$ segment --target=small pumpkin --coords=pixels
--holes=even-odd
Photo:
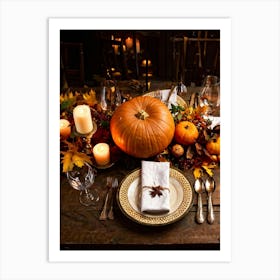
[[[181,121],[176,125],[175,130],[174,138],[177,143],[184,145],[190,145],[195,143],[199,135],[198,129],[197,128],[192,122],[186,121]]]
[[[150,96],[139,96],[121,104],[116,110],[113,115],[110,122],[110,129],[113,140],[118,147],[124,152],[132,156],[139,158],[148,158],[158,154],[168,147],[172,140],[174,135],[175,126],[173,118],[167,106],[157,99]]]
[[[211,138],[206,144],[206,148],[208,152],[212,155],[220,155],[220,136],[218,136]]]
[[[182,145],[178,144],[174,144],[171,149],[171,153],[176,157],[178,158],[179,157],[183,155],[184,153],[184,147],[183,149]]]

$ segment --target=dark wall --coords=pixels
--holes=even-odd
[[[220,39],[220,34],[219,30],[171,30],[167,31],[163,30],[139,30],[135,31],[127,30],[61,30],[60,35],[61,42],[78,42],[83,43],[84,49],[84,59],[85,83],[93,83],[97,76],[105,77],[107,69],[113,68],[121,73],[120,79],[142,78],[141,74],[145,70],[141,68],[141,60],[149,58],[152,62],[151,70],[153,74],[153,79],[177,81],[184,72],[184,83],[189,84],[192,82],[200,83],[205,75],[209,74],[214,74],[220,76],[220,41],[211,41],[201,42],[199,47],[197,41],[191,41],[191,39],[201,38],[216,39]],[[131,52],[122,52],[115,56],[112,46],[112,34],[115,38],[119,37],[123,38],[123,43],[127,36],[133,37],[139,39],[141,48],[141,52],[135,58],[135,50]],[[187,53],[183,64],[183,41],[179,40],[185,36],[189,38],[187,45]],[[201,65],[199,62],[199,49],[201,56]],[[184,64],[184,69],[181,68]]]

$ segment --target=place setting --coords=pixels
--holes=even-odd
[[[60,94],[60,137],[61,209],[62,213],[61,230],[62,248],[71,248],[71,243],[88,248],[134,248],[144,245],[153,248],[162,248],[176,246],[181,243],[182,248],[190,248],[203,244],[204,248],[219,248],[220,220],[220,128],[220,81],[218,76],[209,72],[197,86],[187,86],[182,73],[177,81],[160,83],[153,80],[152,62],[143,70],[145,80],[138,80],[147,87],[129,87],[136,84],[137,79],[126,82],[119,78],[111,68],[106,68],[106,75],[100,77],[95,86],[79,88],[69,88]],[[78,217],[83,217],[83,226],[79,225],[81,242],[67,234],[69,224],[78,226]],[[81,192],[75,197],[69,198],[70,187]],[[149,239],[145,232],[157,235],[156,242]],[[120,49],[115,47],[117,56]],[[131,48],[128,53],[134,54]]]
[[[160,226],[176,222],[185,216],[193,206],[194,192],[198,193],[198,201],[196,221],[199,225],[203,223],[201,194],[206,189],[201,178],[203,174],[207,174],[210,179],[213,175],[213,170],[217,167],[219,151],[215,151],[215,145],[210,142],[215,140],[216,145],[219,130],[217,125],[212,130],[207,118],[203,107],[191,107],[176,94],[175,87],[170,88],[172,89],[160,91],[160,98],[153,92],[136,97],[130,100],[111,107],[110,112],[106,108],[100,109],[104,96],[99,103],[95,90],[91,92],[91,104],[87,103],[88,99],[84,99],[85,95],[76,93],[75,100],[72,104],[73,113],[68,113],[73,119],[68,116],[68,120],[62,118],[61,135],[62,144],[68,144],[68,151],[61,151],[62,155],[63,171],[66,172],[69,183],[72,187],[81,190],[81,197],[87,195],[87,202],[79,201],[85,206],[96,205],[100,198],[96,193],[96,188],[91,192],[90,185],[102,170],[111,169],[125,155],[138,162],[141,167],[128,173],[119,184],[115,195],[111,194],[116,184],[107,180],[106,187],[110,186],[103,202],[99,202],[104,204],[99,220],[107,220],[106,209],[109,197],[112,205],[115,198],[120,209],[125,216],[137,223],[148,226]],[[209,223],[214,223],[214,216],[211,204],[211,192],[207,189],[209,196]],[[186,169],[192,169],[195,182],[193,187],[185,173]],[[77,170],[88,168],[88,173],[79,172],[84,175],[83,184],[80,177],[78,186]],[[204,160],[199,167],[198,160]],[[68,124],[66,135],[65,121]],[[212,133],[216,138],[210,139]]]
[[[170,164],[167,162],[162,162],[142,161],[142,167],[132,172],[121,182],[117,197],[120,208],[125,215],[132,220],[140,224],[150,226],[158,226],[170,224],[182,218],[191,208],[193,201],[193,190],[187,178],[178,170],[174,168],[170,168]]]

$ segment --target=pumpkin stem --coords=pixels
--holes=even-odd
[[[149,114],[143,110],[140,111],[136,114],[135,115],[138,119],[145,120],[148,116],[149,118]]]

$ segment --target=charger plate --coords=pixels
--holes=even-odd
[[[141,170],[140,168],[133,171],[124,178],[119,187],[117,194],[117,202],[122,212],[130,219],[140,224],[150,226],[160,226],[173,223],[184,217],[189,211],[193,205],[194,193],[192,186],[188,180],[181,171],[172,167],[170,169],[170,182],[169,186],[170,190],[170,211],[165,214],[152,214],[142,213],[140,209],[141,187]]]

